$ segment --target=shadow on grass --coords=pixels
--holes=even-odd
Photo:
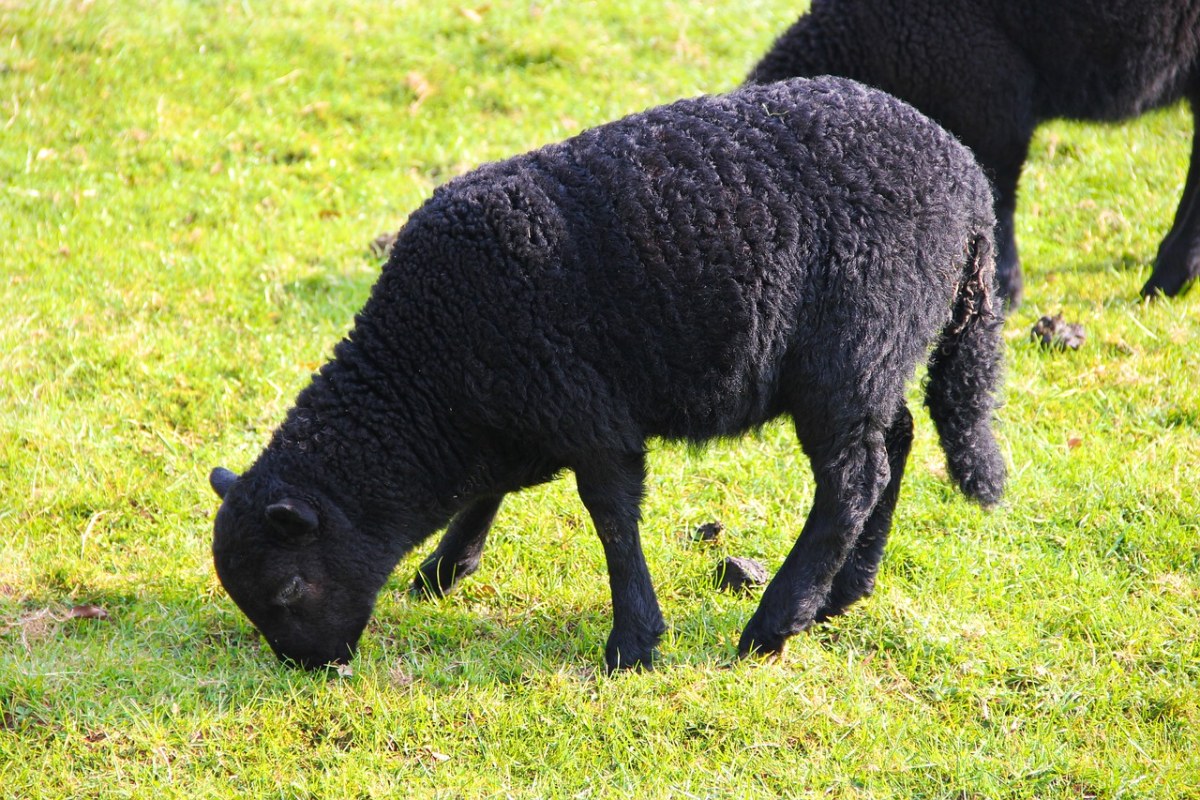
[[[451,691],[466,686],[536,682],[547,676],[568,676],[587,682],[605,676],[604,647],[613,621],[607,600],[580,607],[548,605],[516,598],[504,606],[483,607],[451,598],[427,603],[406,602],[375,616],[365,633],[356,668],[363,672],[382,670],[395,672],[401,683],[416,679],[432,687]],[[656,656],[655,669],[668,670],[676,667],[719,668],[736,665],[736,642],[758,603],[758,596],[734,598],[714,591],[710,597],[695,599],[667,611],[668,632],[663,637]]]
[[[427,691],[449,693],[497,685],[538,685],[557,680],[586,683],[605,679],[604,646],[613,621],[607,597],[589,603],[560,604],[529,596],[487,597],[468,588],[444,600],[423,602],[386,596],[360,642],[360,650],[346,675],[331,669],[307,672],[279,662],[259,634],[225,594],[198,585],[115,590],[80,586],[64,601],[30,598],[16,617],[0,618],[0,638],[11,669],[0,683],[7,728],[46,725],[76,714],[80,705],[98,708],[100,717],[117,713],[121,702],[216,709],[232,702],[278,700],[337,680],[365,681],[400,691],[415,683]],[[656,669],[718,669],[737,665],[736,642],[758,602],[758,596],[732,596],[714,591],[667,604],[668,629],[657,654]],[[831,651],[884,649],[901,653],[914,646],[903,631],[879,638],[879,621],[861,616],[857,608],[849,615],[796,636],[792,647]],[[69,617],[71,606],[85,603],[107,611],[107,619]]]
[[[226,702],[230,693],[286,694],[299,685],[339,679],[336,670],[305,672],[280,662],[251,624],[225,594],[199,584],[112,588],[82,585],[42,592],[7,605],[0,614],[0,636],[5,660],[14,666],[7,689],[25,698],[24,708],[63,706],[54,696],[65,685],[98,699],[121,687],[134,687],[132,698],[165,691],[164,687],[199,704]],[[438,602],[385,597],[363,636],[351,672],[400,685],[415,680],[430,688],[451,691],[472,686],[537,682],[548,676],[566,676],[589,682],[605,674],[603,649],[613,621],[607,598],[581,606],[516,596],[483,601],[471,588]],[[682,616],[677,608],[659,652],[658,667],[732,663],[737,638],[758,599],[715,596],[690,598]],[[94,607],[98,615],[72,615],[76,606]]]

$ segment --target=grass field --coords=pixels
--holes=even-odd
[[[605,677],[600,669],[610,616],[601,550],[569,478],[507,502],[481,571],[443,603],[414,605],[402,593],[417,557],[403,562],[380,602],[350,676],[328,677],[283,670],[218,585],[208,553],[216,501],[205,480],[211,466],[246,467],[366,297],[380,264],[368,244],[399,225],[437,184],[462,171],[668,99],[732,88],[803,3],[780,0],[423,3],[412,1],[0,0],[0,798],[461,797],[1200,798],[1200,294],[1147,304],[1137,297],[1182,188],[1192,124],[1181,107],[1117,127],[1056,124],[1040,129],[1025,176],[1017,229],[1026,267],[1027,302],[1007,321],[1007,384],[999,428],[1012,476],[1005,506],[986,514],[952,491],[916,391],[917,438],[876,594],[833,623],[794,640],[779,663],[735,663],[736,638],[757,600],[714,593],[709,576],[721,555],[753,556],[775,569],[803,523],[813,486],[787,426],[702,451],[655,445],[642,538],[670,628],[656,672]],[[1027,336],[1040,314],[1061,312],[1089,335],[1079,352],[1040,351]],[[712,519],[727,529],[716,546],[692,543],[691,530]]]

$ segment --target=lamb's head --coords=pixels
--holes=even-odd
[[[226,591],[262,634],[279,658],[308,669],[349,662],[370,616],[378,592],[388,577],[392,564],[379,541],[357,530],[335,503],[321,493],[289,485],[275,478],[247,475],[240,477],[222,467],[211,472],[210,483],[223,501],[215,519],[213,549],[216,572]]]

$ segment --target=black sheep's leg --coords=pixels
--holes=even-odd
[[[907,407],[902,404],[885,436],[889,474],[888,482],[865,524],[854,549],[834,579],[829,595],[814,617],[816,623],[842,613],[853,603],[870,594],[874,587],[875,579],[889,533],[902,479],[913,438],[913,418]]]
[[[654,649],[665,628],[646,562],[641,548],[639,531],[640,507],[645,477],[644,453],[593,454],[573,464],[580,497],[592,518],[605,553],[613,604],[613,628],[606,645],[605,658],[608,670],[651,667]]]
[[[813,466],[816,488],[813,505],[799,538],[765,592],[755,613],[744,630],[739,643],[739,655],[780,653],[789,637],[809,627],[820,609],[824,607],[834,579],[853,550],[866,522],[889,481],[888,455],[882,430],[865,421],[823,441],[799,431],[799,415],[797,428]]]
[[[996,278],[1006,311],[1011,311],[1019,306],[1023,298],[1023,278],[1018,250],[1015,238],[1015,215],[1019,177],[1027,146],[1027,141],[1018,160],[1007,159],[1001,166],[994,167],[992,177],[996,201],[995,210],[997,222],[996,237]]]
[[[1171,230],[1160,244],[1152,274],[1141,290],[1143,296],[1176,295],[1193,279],[1200,277],[1200,91],[1191,101],[1194,130],[1190,162],[1183,192]]]
[[[480,497],[456,515],[435,550],[420,566],[409,590],[411,596],[418,598],[431,598],[444,596],[463,578],[472,573],[478,568],[488,533],[501,503],[503,495]]]

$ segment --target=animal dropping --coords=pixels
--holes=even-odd
[[[1065,322],[1061,314],[1051,316],[1042,316],[1032,329],[1030,336],[1031,340],[1040,343],[1043,348],[1051,348],[1061,350],[1069,349],[1076,350],[1080,349],[1086,340],[1085,330],[1081,324]]]
[[[739,557],[726,557],[716,567],[715,582],[718,589],[732,592],[749,593],[753,588],[767,583],[769,576],[764,566],[760,563],[752,559]]]

